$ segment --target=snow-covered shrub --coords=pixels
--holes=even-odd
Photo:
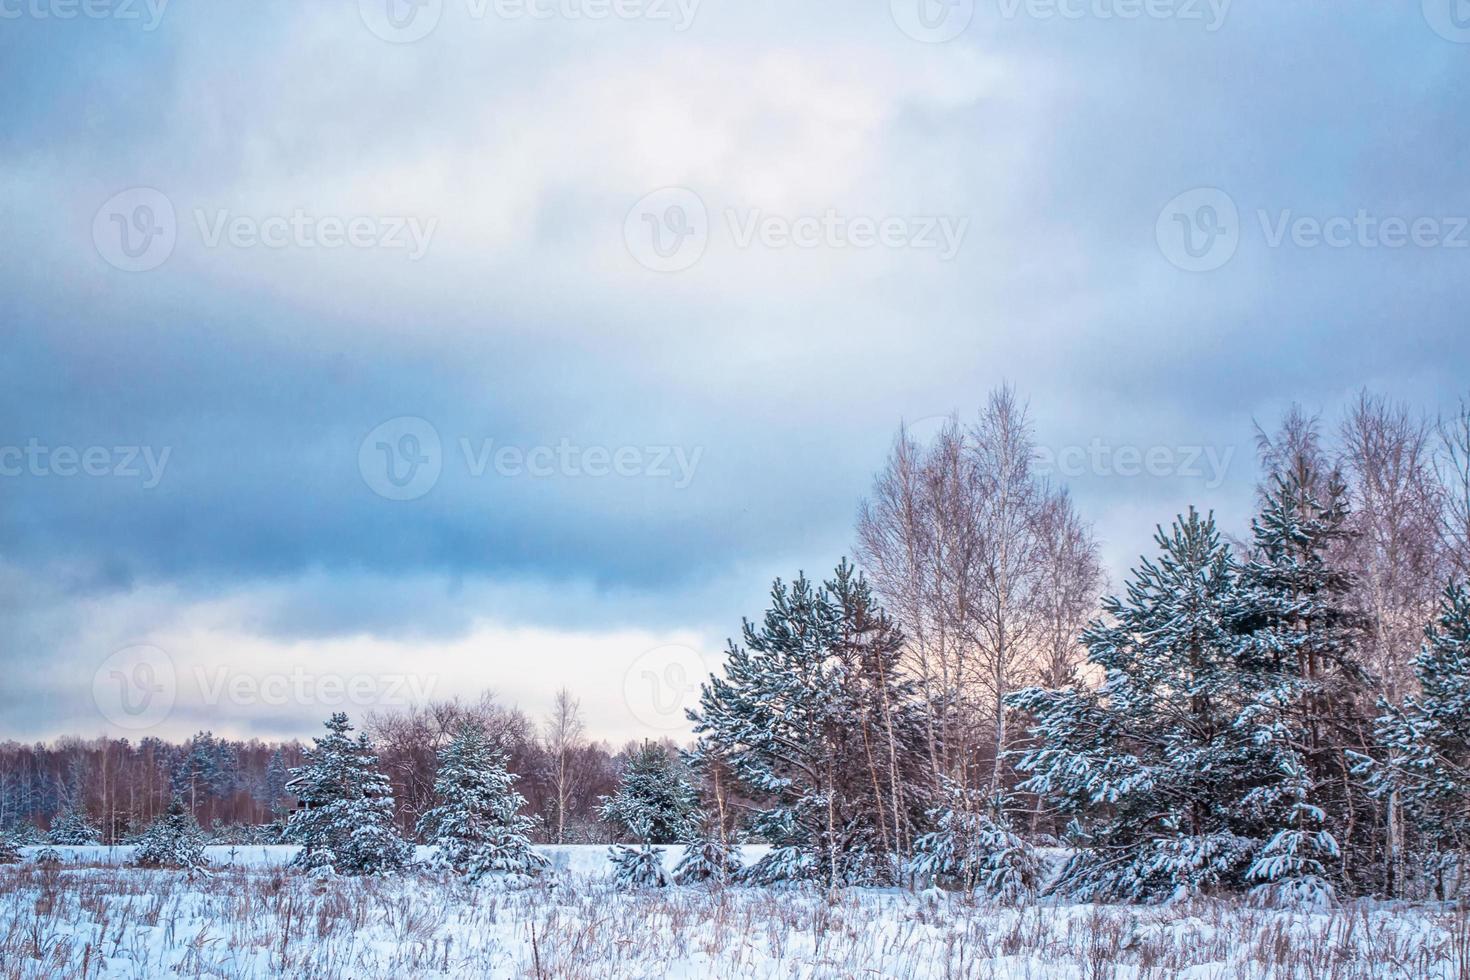
[[[742,882],[754,885],[771,885],[811,881],[821,877],[814,854],[806,848],[794,846],[776,846],[754,864],[744,870],[741,876]]]
[[[631,890],[668,887],[672,882],[664,867],[662,853],[649,844],[644,844],[638,847],[615,846],[609,849],[609,860],[613,867],[614,884],[618,889]]]
[[[50,844],[66,846],[93,846],[101,843],[101,832],[92,824],[83,810],[73,806],[61,813],[53,824],[48,837]]]
[[[440,754],[434,789],[439,804],[425,813],[418,823],[418,833],[437,849],[435,862],[475,881],[491,874],[536,875],[547,869],[547,860],[533,849],[529,838],[535,821],[519,813],[525,801],[514,786],[515,776],[507,772],[504,755],[491,745],[480,727],[466,724]]]
[[[134,865],[146,868],[168,868],[192,870],[202,869],[208,864],[204,856],[205,838],[191,812],[179,798],[175,798],[164,815],[160,817],[141,835],[133,860]]]
[[[289,840],[302,846],[292,865],[314,871],[327,866],[345,875],[375,875],[401,870],[411,860],[411,847],[398,835],[394,823],[394,804],[387,778],[378,770],[370,741],[365,734],[350,738],[352,727],[344,713],[335,713],[326,723],[328,735],[314,739],[314,748],[304,751],[305,766],[292,771],[290,790],[305,806],[291,815],[287,830]],[[329,851],[330,861],[323,861]]]
[[[21,856],[19,844],[8,833],[0,832],[0,865],[19,863]]]
[[[1039,883],[1040,867],[1035,851],[1002,820],[992,817],[989,806],[976,794],[950,785],[946,804],[928,812],[937,829],[916,838],[910,870],[917,877],[967,891],[979,891],[996,900],[1007,904],[1023,902],[1034,896]]]
[[[45,846],[34,855],[34,863],[38,866],[45,868],[55,868],[61,866],[64,862],[62,855],[54,847]]]
[[[693,884],[700,883],[723,884],[740,879],[743,868],[737,847],[721,836],[709,835],[694,839],[686,843],[683,853],[673,872],[673,881],[678,884]]]

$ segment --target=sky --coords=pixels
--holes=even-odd
[[[1252,433],[1297,400],[1332,422],[1364,385],[1434,413],[1469,389],[1465,303],[1470,274],[1470,6],[1460,0],[1318,3],[1175,0],[269,0],[190,4],[154,0],[0,0],[0,713],[0,739],[79,735],[305,737],[334,709],[354,715],[486,690],[538,717],[563,685],[580,698],[590,734],[612,740],[683,732],[696,684],[778,576],[825,573],[852,549],[854,515],[901,422],[922,433],[1009,383],[1028,401],[1044,462],[1094,525],[1115,585],[1161,523],[1192,503],[1243,530],[1256,474]]]

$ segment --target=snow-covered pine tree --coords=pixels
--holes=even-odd
[[[192,871],[204,868],[207,864],[204,854],[205,841],[203,832],[182,799],[176,796],[171,802],[166,812],[144,831],[138,840],[138,847],[132,861],[138,867],[183,869]]]
[[[1243,806],[1266,826],[1270,834],[1246,873],[1257,885],[1252,895],[1260,901],[1319,906],[1331,903],[1339,888],[1360,889],[1368,883],[1358,879],[1378,849],[1377,816],[1368,788],[1354,774],[1353,751],[1365,752],[1367,678],[1356,653],[1362,637],[1361,619],[1350,610],[1350,578],[1334,561],[1333,549],[1346,536],[1346,490],[1336,473],[1322,479],[1306,468],[1275,478],[1253,523],[1254,555],[1241,571],[1237,658],[1243,674],[1254,682],[1253,703],[1235,727],[1265,754],[1266,770],[1275,777],[1246,795]]]
[[[314,739],[314,748],[304,751],[305,766],[293,770],[288,788],[304,805],[289,817],[287,839],[303,846],[292,864],[320,874],[330,870],[346,875],[371,875],[401,870],[411,859],[411,847],[396,833],[392,797],[388,779],[376,768],[377,761],[366,733],[352,739],[353,728],[345,713],[338,712],[325,723],[327,734]]]
[[[642,817],[635,817],[631,833],[644,842],[635,847],[616,845],[609,849],[608,857],[613,869],[614,886],[623,890],[636,890],[668,887],[673,881],[664,866],[662,850],[654,847],[648,840],[653,830]]]
[[[436,862],[476,881],[493,874],[534,875],[546,870],[547,860],[535,851],[529,838],[535,821],[520,812],[526,801],[514,787],[516,777],[507,771],[505,755],[493,746],[480,725],[467,721],[439,754],[439,766],[433,787],[437,805],[425,812],[416,826],[421,838],[437,848]]]
[[[0,830],[0,865],[13,864],[19,863],[21,859],[20,842],[7,831]]]
[[[1376,761],[1365,758],[1357,771],[1367,774],[1377,798],[1397,800],[1427,855],[1429,872],[1436,897],[1449,899],[1445,872],[1452,872],[1455,882],[1462,881],[1470,856],[1470,591],[1461,583],[1451,583],[1443,593],[1437,622],[1429,625],[1413,669],[1421,693],[1406,698],[1400,707],[1380,701],[1380,715],[1374,728],[1379,748]]]
[[[688,839],[680,859],[673,871],[673,881],[678,884],[705,884],[722,885],[739,880],[744,872],[738,847],[715,828],[707,828]]]
[[[621,834],[644,843],[671,844],[685,842],[697,827],[698,798],[678,758],[662,746],[646,741],[628,761],[621,774],[617,793],[601,798],[599,816]],[[639,839],[638,828],[646,830],[648,837]]]
[[[1005,823],[1004,810],[978,793],[950,783],[945,788],[945,800],[926,814],[935,829],[921,835],[915,840],[911,870],[917,879],[966,891],[979,891],[1003,904],[1018,904],[1034,897],[1040,882],[1040,866],[1035,850]]]
[[[1100,689],[1023,690],[1009,699],[1012,706],[1031,714],[1036,745],[1022,753],[1017,768],[1028,775],[1021,788],[1038,794],[1071,820],[1070,835],[1077,848],[1053,886],[1086,899],[1159,901],[1212,889],[1242,887],[1259,828],[1237,804],[1259,782],[1264,755],[1236,725],[1260,683],[1242,672],[1232,620],[1238,610],[1237,567],[1214,522],[1191,508],[1166,531],[1157,530],[1158,557],[1134,568],[1124,596],[1104,600],[1104,617],[1091,623],[1082,636],[1091,666],[1103,673]]]
[[[276,749],[272,754],[268,764],[265,785],[266,807],[272,820],[279,820],[286,816],[289,810],[287,803],[289,775],[280,749]]]
[[[101,832],[92,824],[85,811],[79,806],[73,805],[64,810],[54,822],[48,835],[48,842],[55,845],[72,846],[86,846],[101,844]]]
[[[844,559],[831,582],[816,587],[802,575],[789,585],[777,579],[771,593],[771,605],[759,627],[748,621],[743,626],[744,645],[730,641],[723,677],[714,677],[702,688],[699,709],[689,713],[699,739],[690,759],[718,758],[751,797],[765,805],[752,822],[753,833],[776,846],[749,874],[756,881],[812,877],[830,886],[893,881],[896,877],[894,855],[912,798],[904,774],[919,770],[916,692],[897,670],[903,641],[897,626],[874,604],[865,584]]]

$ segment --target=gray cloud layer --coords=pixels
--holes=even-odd
[[[43,734],[85,725],[90,670],[117,646],[176,628],[200,603],[237,603],[230,629],[287,643],[355,636],[455,638],[483,620],[572,630],[689,629],[716,639],[757,608],[767,575],[829,564],[847,546],[852,513],[898,422],[974,407],[1002,379],[1029,394],[1048,447],[1211,448],[1226,472],[1126,477],[1090,462],[1068,478],[1118,566],[1147,544],[1148,528],[1193,501],[1241,521],[1249,505],[1250,425],[1294,398],[1330,409],[1363,383],[1435,408],[1464,386],[1467,247],[1272,244],[1273,227],[1302,216],[1432,219],[1443,233],[1470,210],[1466,180],[1470,47],[1438,36],[1415,5],[1232,5],[1218,31],[1192,19],[1102,19],[1093,3],[1079,19],[1027,15],[1039,5],[983,4],[965,33],[945,44],[920,44],[898,29],[887,4],[703,2],[685,32],[660,22],[471,17],[473,6],[446,0],[437,29],[415,44],[389,45],[368,31],[356,3],[168,5],[152,32],[128,20],[22,16],[0,22],[0,208],[8,247],[0,269],[0,447],[106,448],[112,474],[129,446],[170,453],[155,488],[144,477],[22,473],[0,477],[0,549],[8,586],[0,656],[12,665],[0,733]],[[955,258],[913,248],[741,247],[730,215],[794,220],[833,211],[847,219],[937,215],[968,222]],[[311,218],[413,219],[434,231],[417,261],[401,249],[210,245],[221,214],[261,224],[301,212]],[[638,265],[623,235],[633,202],[671,185],[695,190],[711,216],[707,251],[689,270],[660,274]],[[160,190],[175,210],[177,241],[166,262],[148,272],[120,272],[93,240],[98,207],[136,186]],[[381,423],[406,415],[427,420],[441,439],[441,476],[423,497],[397,502],[376,494],[359,466],[363,439]],[[1213,272],[1183,272],[1155,239],[1165,202],[1193,188],[1221,188],[1239,211],[1234,257]],[[472,472],[487,439],[498,447],[636,448],[638,476]],[[686,483],[647,472],[675,447],[700,456]]]

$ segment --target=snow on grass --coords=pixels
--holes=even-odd
[[[1324,915],[1261,910],[1229,902],[1205,901],[1153,908],[1048,904],[1008,909],[934,893],[849,889],[830,902],[823,894],[800,890],[678,888],[644,893],[616,893],[605,877],[605,847],[547,848],[562,871],[558,887],[477,887],[426,873],[379,879],[314,880],[283,870],[289,850],[240,847],[231,865],[204,876],[117,867],[121,856],[102,847],[93,862],[50,868],[24,865],[0,869],[0,977],[354,977],[703,978],[707,977],[1096,978],[1374,977],[1455,978],[1470,976],[1470,923],[1463,909],[1358,902]]]

